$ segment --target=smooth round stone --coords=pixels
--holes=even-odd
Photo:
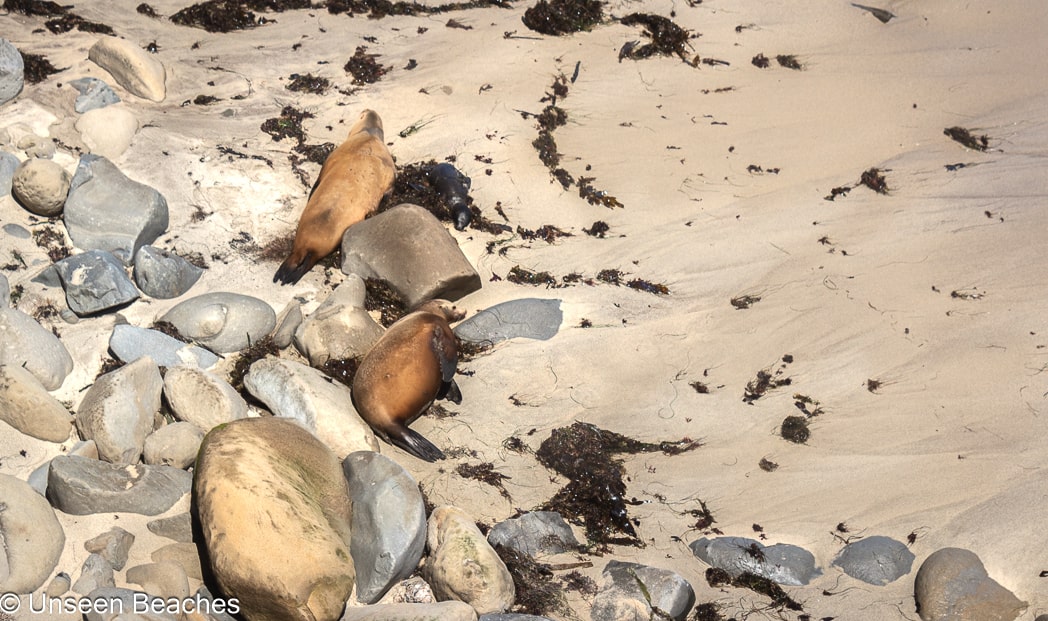
[[[69,85],[78,90],[80,94],[76,99],[74,106],[75,111],[82,114],[94,109],[105,107],[120,101],[119,96],[102,80],[92,77],[85,77],[70,81]]]
[[[41,587],[54,571],[64,547],[65,537],[62,527],[49,503],[26,483],[15,477],[0,473],[0,497],[3,507],[0,517],[0,540],[3,544],[0,555],[0,592],[31,593]]]
[[[29,371],[18,366],[5,365],[0,367],[0,420],[29,436],[43,440],[57,443],[66,442],[72,429],[73,418],[63,405],[56,400]]]
[[[104,36],[89,49],[88,56],[90,60],[110,73],[119,85],[135,95],[156,102],[162,102],[166,96],[165,69],[161,62],[133,42],[113,36]]]
[[[1010,591],[989,576],[980,558],[973,552],[959,548],[943,548],[931,554],[925,559],[917,573],[914,586],[914,595],[921,620],[927,621],[1010,621],[1018,617],[1028,606],[1026,602],[1020,600]]]
[[[249,416],[247,402],[228,382],[217,375],[189,365],[181,365],[169,368],[164,378],[164,394],[175,415],[179,420],[191,423],[205,433],[219,425]]]
[[[7,39],[0,38],[0,106],[20,94],[24,84],[24,61],[18,49]]]
[[[839,553],[831,564],[840,567],[846,574],[867,583],[879,586],[886,585],[907,574],[911,569],[915,556],[906,545],[899,541],[883,536],[871,536],[848,544]]]
[[[487,542],[471,517],[460,509],[448,505],[433,509],[428,522],[427,545],[429,551],[426,564],[428,580],[438,601],[452,599],[467,602],[480,614],[498,613],[505,612],[515,601],[515,589],[512,577],[503,561]]]
[[[51,160],[34,158],[22,163],[15,172],[12,181],[12,195],[26,209],[32,213],[46,217],[53,217],[61,214],[70,185],[71,177],[60,165]]]
[[[109,106],[90,110],[84,113],[75,123],[75,128],[81,133],[81,138],[90,152],[111,159],[116,159],[126,151],[139,128],[138,120],[129,109],[119,106]]]
[[[517,337],[545,340],[552,338],[558,331],[562,322],[563,316],[558,299],[547,299],[528,298],[504,302],[479,312],[461,323],[454,330],[455,334],[465,340],[475,342],[497,342]]]
[[[276,326],[276,314],[269,304],[254,297],[228,292],[215,292],[194,297],[181,302],[164,314],[161,320],[171,322],[182,335],[220,353],[239,351],[258,341],[270,333]]]
[[[165,465],[186,470],[194,462],[204,435],[203,431],[191,423],[185,422],[176,422],[165,426],[155,431],[146,438],[143,451],[143,462],[150,465]]]
[[[541,554],[557,554],[578,549],[579,543],[570,527],[559,513],[544,511],[533,511],[513,519],[509,519],[496,524],[488,533],[488,541],[493,547],[504,546],[526,555],[534,557]]]
[[[12,237],[19,239],[27,239],[31,238],[31,232],[27,229],[18,224],[11,223],[3,225],[2,229],[4,232]]]
[[[766,578],[778,584],[793,586],[805,585],[822,572],[815,566],[815,558],[810,552],[799,547],[788,544],[778,544],[766,546],[752,539],[740,537],[721,537],[710,539],[703,537],[689,545],[695,555],[711,566],[723,569],[733,576],[737,576],[747,572]],[[762,554],[758,557],[750,552],[755,544]]]
[[[36,320],[16,309],[0,307],[0,364],[22,366],[34,375],[48,391],[58,390],[73,367],[72,358],[63,343],[51,332],[40,325]]]

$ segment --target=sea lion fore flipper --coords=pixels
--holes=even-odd
[[[421,435],[405,426],[395,431],[403,430],[402,435],[387,434],[390,442],[396,446],[417,457],[431,463],[445,458],[444,453],[429,441]]]
[[[274,276],[273,282],[279,282],[282,284],[295,284],[315,265],[319,258],[314,256],[312,252],[308,251],[298,251],[292,253],[280,266]]]
[[[444,326],[438,324],[433,326],[433,336],[431,344],[434,353],[439,363],[442,380],[445,383],[453,380],[457,367],[457,347],[454,337],[449,329],[445,329]]]
[[[457,405],[461,404],[462,398],[461,392],[454,379],[450,380],[452,381],[442,383],[441,388],[437,395],[436,399],[445,399]]]

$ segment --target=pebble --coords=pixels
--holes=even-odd
[[[559,299],[526,298],[504,302],[479,312],[459,324],[453,331],[460,338],[467,341],[496,343],[500,341],[518,337],[547,340],[557,334],[563,318]]]
[[[83,515],[98,513],[127,512],[148,515],[157,515],[167,510],[191,490],[192,475],[183,470],[165,466],[125,465],[112,464],[83,457],[62,455],[54,458],[49,469],[47,495],[53,506],[66,514]]]
[[[122,106],[108,106],[89,110],[76,120],[75,126],[89,152],[111,159],[118,159],[129,147],[132,140],[139,129],[138,119],[130,110]]]
[[[314,434],[341,459],[354,451],[380,451],[379,443],[371,428],[356,412],[352,404],[350,389],[343,384],[332,380],[319,371],[304,364],[291,360],[269,357],[254,361],[244,379],[244,385],[250,394],[265,404],[275,416],[293,419]]]
[[[226,292],[212,292],[187,299],[172,308],[159,319],[173,324],[183,336],[201,344],[219,353],[225,353],[239,351],[267,336],[276,326],[275,312],[266,302],[250,296]]]
[[[75,88],[79,93],[74,103],[74,110],[78,113],[82,114],[92,110],[102,108],[119,102],[120,98],[105,81],[93,77],[85,77],[68,81],[69,86]]]
[[[295,332],[303,320],[301,305],[297,300],[291,300],[277,317],[277,326],[272,336],[273,344],[280,349],[286,349],[291,343]]]
[[[0,106],[13,99],[21,92],[24,84],[24,61],[18,50],[8,39],[0,38]]]
[[[14,238],[19,239],[27,239],[31,238],[31,234],[29,230],[17,224],[9,223],[0,227],[5,233]],[[2,179],[0,179],[0,190],[2,190]],[[1,167],[4,161],[0,158],[0,165]],[[3,191],[0,191],[0,195],[2,195]]]
[[[98,377],[88,390],[78,408],[75,418],[77,427],[82,438],[92,440],[96,443],[100,459],[117,464],[134,464],[139,462],[146,438],[153,430],[154,416],[160,409],[163,380],[155,363],[149,357],[143,357],[131,363]]]
[[[606,565],[603,574],[603,583],[592,604],[591,621],[646,621],[655,618],[683,621],[695,602],[695,594],[692,586],[677,573],[643,565],[612,560]]]
[[[175,415],[179,420],[194,424],[197,428],[206,433],[217,425],[248,417],[248,407],[246,402],[228,382],[213,373],[188,365],[169,367],[164,379],[164,394]]]
[[[145,441],[143,453],[143,462],[150,465],[164,465],[185,469],[193,465],[205,432],[190,422],[175,422],[161,427],[148,436]]]
[[[20,165],[18,157],[10,153],[4,151],[0,151],[0,197],[6,196],[11,193],[13,176]],[[28,230],[13,223],[10,223],[3,226],[3,230],[9,234],[27,240],[30,236]]]
[[[354,225],[346,231],[342,243],[342,269],[344,273],[386,280],[402,297],[409,308],[429,299],[439,298],[454,301],[481,288],[480,276],[462,253],[457,241],[429,211],[417,205],[402,204]]]
[[[177,254],[148,245],[140,248],[134,256],[134,278],[137,285],[145,294],[155,298],[164,299],[176,298],[186,293],[198,281],[204,270],[192,264]]]
[[[62,283],[69,308],[80,317],[94,315],[129,304],[139,298],[139,293],[128,276],[120,260],[109,252],[98,250],[91,250],[56,262],[54,266]]]
[[[982,562],[976,554],[968,550],[957,548],[943,548],[933,553],[922,563],[915,580],[914,593],[918,612],[922,621],[1010,621],[1018,617],[1027,607],[1027,603],[1020,600],[1012,593],[989,576]]]
[[[135,540],[135,535],[119,527],[115,526],[109,530],[85,542],[84,547],[88,552],[102,556],[114,570],[122,570],[126,564],[130,549]]]
[[[147,523],[147,527],[149,531],[159,536],[171,539],[177,542],[188,543],[192,541],[192,520],[191,515],[187,512],[164,518],[158,518]]]
[[[93,154],[82,154],[73,177],[63,216],[69,237],[77,247],[86,250],[98,249],[111,252],[126,264],[130,264],[138,248],[151,243],[166,231],[169,219],[167,201],[156,189],[129,179],[107,158]]]
[[[68,592],[71,587],[71,577],[66,572],[58,572],[45,589],[45,596],[49,598],[54,598],[59,597]]]
[[[32,317],[16,309],[0,307],[0,365],[7,365],[23,367],[35,376],[48,391],[58,390],[73,367],[73,361],[64,344],[50,331],[43,327]]]
[[[846,574],[869,584],[880,586],[888,584],[909,573],[915,556],[904,543],[884,536],[870,536],[845,545],[833,561],[832,565],[840,567]]]
[[[752,539],[740,537],[719,537],[711,540],[704,537],[691,543],[690,547],[696,556],[711,566],[725,570],[733,577],[749,572],[768,579],[778,584],[793,586],[805,585],[822,572],[815,567],[815,557],[809,552],[799,547],[787,544],[778,544],[766,546]],[[759,558],[749,552],[754,543],[762,553]]]
[[[442,601],[452,599],[468,603],[480,614],[503,612],[513,604],[515,599],[515,589],[512,577],[503,561],[487,542],[471,517],[460,509],[449,506],[435,508],[429,518],[427,540],[428,554],[425,568],[428,580],[437,599]]]
[[[0,273],[0,309],[10,307],[10,287],[9,282],[6,276]]]
[[[550,555],[577,550],[580,545],[569,525],[559,513],[546,511],[533,511],[522,515],[518,518],[510,519],[498,523],[489,531],[487,540],[494,547],[504,546],[531,557],[542,555]]]
[[[130,41],[112,36],[104,36],[88,50],[88,59],[110,73],[118,84],[136,96],[156,102],[164,101],[166,94],[165,69],[162,63],[139,46]]]
[[[118,359],[127,364],[147,356],[153,359],[158,366],[172,368],[181,365],[189,365],[207,369],[216,364],[219,359],[217,355],[200,347],[186,343],[159,331],[125,324],[116,324],[109,340],[109,348]]]
[[[187,574],[179,564],[171,561],[159,562],[139,565],[129,568],[125,574],[127,582],[138,586],[151,595],[166,599],[175,598],[181,600],[189,596],[190,590]]]
[[[47,217],[53,217],[61,215],[71,181],[70,175],[57,163],[49,159],[31,158],[21,163],[13,175],[11,183],[11,194],[25,209],[36,215]]]
[[[53,509],[36,491],[25,482],[15,477],[0,473],[0,559],[0,593],[12,592],[22,594],[32,593],[41,587],[52,573],[60,560],[65,542],[64,531]]]
[[[423,499],[416,480],[401,466],[389,458],[372,451],[361,451],[349,454],[343,461],[342,467],[354,505],[351,549],[357,573],[357,600],[367,604],[374,604],[394,585],[410,576],[417,567],[425,549],[427,524]]]
[[[91,553],[83,564],[79,578],[72,585],[72,590],[78,594],[85,595],[99,588],[115,586],[114,575],[114,570],[107,560],[99,554]]]
[[[296,329],[293,340],[297,350],[310,360],[311,365],[319,367],[328,361],[362,357],[374,344],[383,333],[383,329],[364,308],[366,288],[362,279],[353,274],[335,288],[329,296]]]
[[[194,493],[199,519],[215,578],[226,596],[239,598],[244,618],[329,621],[338,619],[354,585],[354,567],[350,552],[351,500],[338,458],[314,436],[292,421],[273,417],[240,419],[212,430],[206,436],[198,457]],[[265,528],[244,528],[244,524],[264,524]]]
[[[49,393],[33,374],[19,366],[6,365],[0,367],[0,419],[20,432],[38,439],[57,443],[66,442],[72,429],[73,418],[63,405]]]
[[[383,604],[361,607],[348,607],[340,621],[478,621],[477,613],[472,606],[462,602],[454,601],[423,604],[408,603]]]

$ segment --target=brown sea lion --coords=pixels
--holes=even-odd
[[[379,115],[371,110],[364,110],[350,131],[346,140],[330,154],[324,163],[299,221],[292,250],[275,274],[274,281],[284,284],[294,284],[319,261],[337,248],[345,231],[351,226],[374,213],[383,196],[391,190],[395,174],[395,164],[384,142],[383,126]]]
[[[448,322],[460,319],[465,315],[447,300],[433,300],[423,304],[391,326],[364,357],[355,375],[352,386],[352,400],[357,411],[380,437],[421,459],[432,462],[444,458],[444,454],[424,437],[408,428],[435,400],[445,398],[457,404],[461,402],[461,394],[454,380],[457,363],[457,346]]]

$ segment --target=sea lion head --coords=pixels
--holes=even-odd
[[[451,322],[462,320],[465,316],[465,312],[457,308],[452,302],[442,299],[433,299],[419,305],[415,310],[433,313],[445,317],[446,321]]]
[[[361,112],[358,120],[352,127],[349,133],[349,137],[359,133],[368,133],[382,141],[384,140],[384,133],[382,121],[378,114],[374,110],[366,109]]]

